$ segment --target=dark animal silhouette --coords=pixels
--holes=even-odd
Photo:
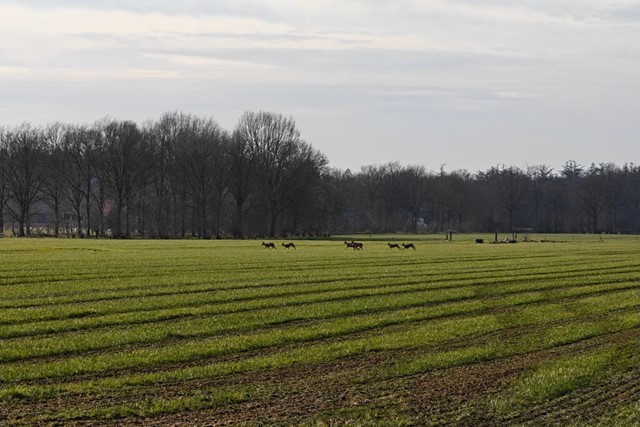
[[[389,249],[399,249],[400,251],[400,245],[398,244],[393,243],[395,244],[393,244],[389,242],[388,243]]]
[[[346,246],[346,248],[352,248],[355,252],[355,250],[359,250],[363,249],[363,243],[355,242],[354,241],[348,242],[344,241],[344,243]]]
[[[274,249],[275,251],[276,247],[275,244],[271,242],[267,242],[266,244],[263,240],[262,244],[265,248]]]
[[[410,248],[414,250],[416,250],[416,249],[413,243],[409,243],[409,244],[402,243],[402,247],[405,249],[409,249]]]
[[[285,247],[287,249],[292,248],[297,249],[294,243],[292,242],[288,243],[282,243],[281,246]]]

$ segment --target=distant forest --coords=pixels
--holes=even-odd
[[[188,238],[245,238],[291,236],[325,236],[342,233],[444,232],[451,229],[459,232],[614,233],[640,233],[640,166],[633,163],[621,165],[603,163],[584,166],[569,160],[559,172],[546,165],[528,166],[526,170],[500,164],[485,171],[427,171],[424,166],[392,163],[364,166],[358,171],[332,169],[326,156],[303,140],[293,118],[270,112],[245,112],[231,132],[221,128],[213,119],[176,112],[164,114],[159,120],[141,124],[108,118],[90,125],[56,123],[42,128],[27,124],[0,129],[0,234],[26,236]]]

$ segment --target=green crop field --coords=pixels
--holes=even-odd
[[[296,241],[297,249],[264,249],[258,241],[156,241],[150,240],[0,239],[0,425],[327,425],[497,425],[620,426],[640,424],[640,243],[636,236],[531,236],[532,242],[512,244],[473,244],[475,237],[493,240],[493,236],[454,235],[450,242],[443,236],[394,236],[340,236],[334,240]],[[389,249],[387,241],[414,242],[417,250]],[[364,240],[364,250],[347,249],[342,240]]]

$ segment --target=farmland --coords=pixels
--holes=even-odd
[[[456,236],[448,243],[439,236],[395,236],[416,243],[417,250],[388,249],[389,236],[372,236],[363,250],[346,249],[342,241],[296,241],[297,249],[264,249],[258,241],[213,241],[0,239],[0,425],[192,425],[196,424],[409,425],[633,425],[639,421],[637,397],[640,391],[640,244],[635,236],[549,236],[533,236],[536,242],[512,244],[474,244],[472,236]]]

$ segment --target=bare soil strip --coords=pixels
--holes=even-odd
[[[240,422],[263,424],[315,423],[316,419],[327,417],[340,425],[345,419],[341,411],[364,408],[370,413],[387,406],[394,408],[419,424],[446,425],[454,418],[463,425],[520,424],[546,416],[551,423],[556,418],[561,421],[568,407],[576,406],[568,395],[551,403],[525,409],[521,412],[506,416],[491,414],[487,396],[499,394],[526,369],[540,362],[592,350],[616,342],[638,341],[640,331],[630,330],[543,351],[404,377],[362,381],[353,381],[358,377],[366,379],[371,368],[393,363],[398,358],[423,353],[425,349],[376,353],[332,363],[298,366],[277,370],[259,371],[209,380],[199,380],[128,389],[114,395],[61,397],[41,402],[16,402],[10,407],[1,408],[9,425],[29,425],[39,419],[43,425],[56,425],[55,417],[47,421],[34,414],[58,414],[84,407],[85,408],[125,405],[153,397],[167,399],[188,395],[194,390],[207,390],[227,386],[252,386],[256,391],[249,400],[190,412],[189,414],[172,414],[149,418],[118,418],[118,425],[230,425]],[[620,375],[623,380],[597,385],[593,391],[576,393],[576,399],[598,404],[598,413],[604,413],[614,406],[630,401],[640,385],[640,376]],[[97,418],[87,424],[81,419],[72,420],[66,419],[63,425],[98,425],[102,422]],[[598,400],[599,395],[612,397]]]

